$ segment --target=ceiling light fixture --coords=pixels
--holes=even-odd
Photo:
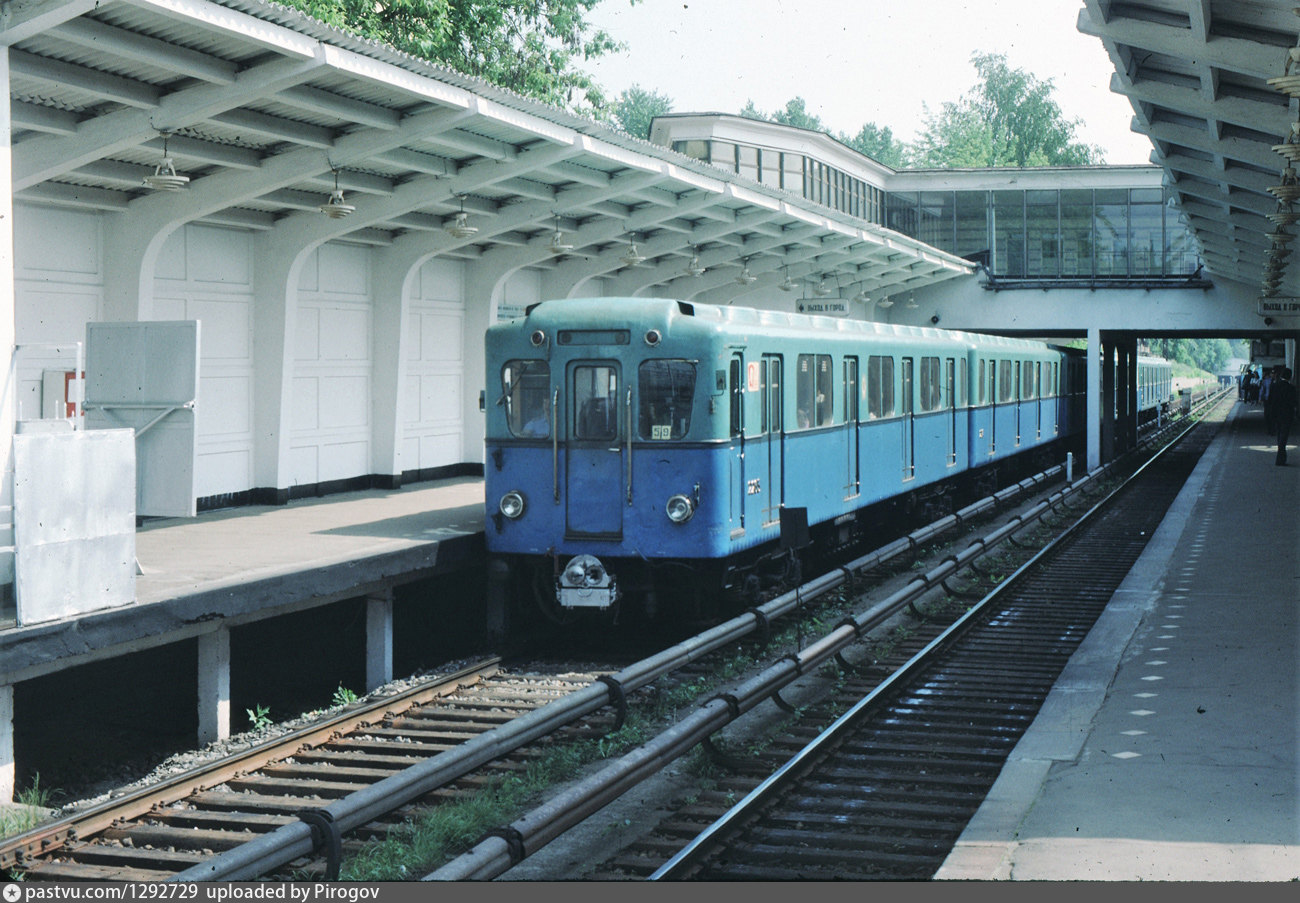
[[[144,177],[143,182],[144,186],[153,190],[166,191],[178,191],[186,188],[190,180],[188,176],[177,174],[173,157],[168,155],[167,146],[169,132],[161,132],[163,143],[163,157],[152,175]]]
[[[787,267],[785,279],[778,285],[779,289],[786,292],[792,291],[796,287],[796,283],[790,276]]]
[[[698,278],[706,272],[706,268],[701,263],[698,253],[693,248],[693,254],[684,271],[688,275]]]
[[[889,296],[886,296],[877,303],[877,307],[884,308],[889,308],[893,306],[894,302]]]
[[[864,286],[858,292],[854,297],[854,300],[860,303],[866,304],[870,303],[870,298]]]
[[[751,273],[748,264],[748,259],[746,259],[740,273],[735,277],[735,281],[741,285],[749,285],[756,281],[756,277]]]
[[[334,168],[334,188],[327,201],[318,208],[321,212],[333,219],[343,218],[355,212],[355,206],[345,202],[343,192],[339,187],[338,170]]]
[[[558,213],[555,218],[556,222],[555,228],[549,248],[550,253],[554,255],[561,255],[573,250],[574,245],[565,242],[563,234],[560,229],[560,218]]]
[[[907,309],[917,309],[918,307],[913,294],[909,293],[908,299],[905,305]]]
[[[458,239],[465,239],[474,235],[478,232],[478,228],[468,224],[468,216],[464,209],[464,203],[465,197],[459,195],[460,205],[460,209],[451,225],[444,227],[446,232]]]
[[[814,294],[819,297],[825,297],[831,294],[832,290],[823,276],[813,290]]]
[[[629,246],[626,252],[621,259],[625,266],[630,267],[636,267],[647,259],[639,253],[634,237],[629,240]]]

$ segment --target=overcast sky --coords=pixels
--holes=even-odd
[[[783,108],[788,100],[801,95],[832,132],[855,133],[866,121],[890,127],[898,140],[911,141],[923,124],[926,104],[936,113],[944,101],[954,101],[973,87],[977,76],[969,60],[974,52],[1004,53],[1010,65],[1054,82],[1056,99],[1068,118],[1081,118],[1080,140],[1103,147],[1107,164],[1149,163],[1150,140],[1129,130],[1133,112],[1127,99],[1108,90],[1114,68],[1100,40],[1080,33],[1076,27],[1083,0],[714,0],[641,0],[634,7],[626,0],[605,0],[591,13],[590,21],[627,45],[627,52],[588,64],[587,69],[614,95],[635,84],[673,98],[673,111],[738,113],[749,99],[764,113]]]

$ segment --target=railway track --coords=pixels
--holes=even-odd
[[[161,881],[261,834],[289,824],[343,796],[446,751],[590,683],[606,671],[515,671],[493,659],[461,670],[400,694],[349,710],[238,755],[113,800],[0,844],[0,867],[25,881]],[[444,797],[464,793],[476,783],[518,768],[537,752],[534,748],[494,762],[461,785],[454,782],[438,792]],[[403,823],[419,802],[379,818],[348,843],[355,845]],[[299,875],[322,877],[329,868],[328,857],[306,857],[285,866]],[[601,735],[609,728],[609,715],[570,726],[567,736]]]
[[[0,868],[25,880],[241,880],[269,876],[319,879],[336,875],[341,857],[386,834],[429,805],[474,795],[494,775],[519,770],[562,728],[564,738],[599,737],[620,721],[629,696],[662,676],[677,672],[681,681],[690,681],[690,669],[709,670],[700,658],[749,634],[764,633],[768,618],[790,613],[796,605],[779,599],[764,606],[768,612],[744,624],[729,623],[611,676],[615,666],[590,668],[584,673],[512,673],[496,662],[449,677],[447,681],[356,709],[226,762],[132,794],[0,844]],[[1007,501],[1033,484],[1028,481],[998,501]],[[225,859],[225,863],[209,874],[207,863]],[[933,527],[935,536],[953,527],[950,523]],[[999,505],[983,505],[979,516],[995,511]],[[746,642],[759,647],[762,639],[752,635]],[[915,538],[900,547],[916,551]],[[903,554],[896,548],[879,561]]]
[[[595,879],[771,881],[788,880],[926,880],[939,868],[999,774],[1003,762],[1031,722],[1064,667],[1138,557],[1215,432],[1200,428],[1143,470],[1118,497],[1052,545],[948,630],[927,625],[891,658],[900,667],[878,682],[869,675],[853,678],[791,734],[736,772],[733,780],[677,814],[654,833],[589,874]],[[817,720],[851,705],[849,710],[823,731]]]

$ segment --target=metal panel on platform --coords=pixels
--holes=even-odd
[[[196,516],[196,411],[199,370],[199,320],[87,323],[85,411],[86,427],[90,430],[129,427],[136,433],[136,513],[144,516]]]
[[[18,624],[24,626],[132,603],[135,598],[135,487],[134,442],[131,430],[73,431],[66,420],[20,423],[14,442],[15,576]]]

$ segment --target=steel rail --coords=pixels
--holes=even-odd
[[[322,743],[338,733],[347,732],[386,716],[397,706],[409,707],[427,702],[464,685],[471,678],[480,679],[498,671],[501,658],[493,657],[393,695],[354,707],[251,747],[245,751],[190,770],[7,839],[0,843],[0,868],[20,867],[26,858],[51,852],[70,842],[85,838],[108,828],[120,821],[141,817],[157,807],[184,799],[196,789],[221,784],[238,774],[260,768],[303,746]]]

